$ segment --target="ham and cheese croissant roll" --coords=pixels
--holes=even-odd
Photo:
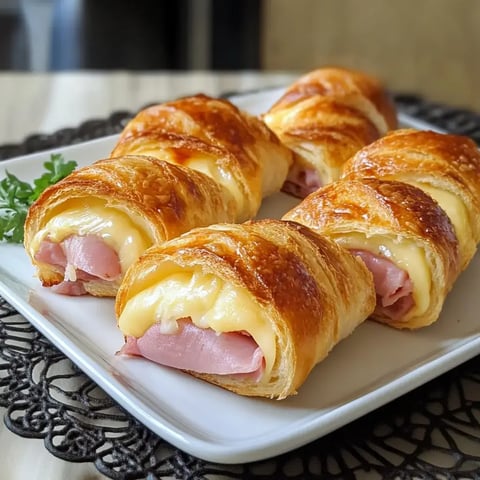
[[[157,363],[180,369],[239,394],[282,399],[295,393],[314,366],[326,356],[335,344],[348,335],[371,313],[375,305],[375,293],[371,274],[361,261],[332,242],[295,223],[276,220],[258,220],[239,225],[226,224],[196,229],[168,242],[150,249],[128,270],[116,300],[117,322],[127,341],[120,353],[142,356]]]
[[[398,328],[412,329],[428,325],[437,320],[445,299],[460,271],[457,239],[452,225],[447,215],[431,197],[416,187],[400,182],[372,179],[339,180],[328,185],[311,194],[284,216],[284,219],[296,221],[331,239],[361,258],[373,273],[377,295],[377,305],[372,318]]]
[[[284,94],[263,117],[264,121],[277,135],[283,143],[295,152],[294,161],[283,190],[302,198],[321,186],[339,178],[343,163],[361,148],[375,140],[397,126],[395,107],[384,88],[377,79],[360,72],[339,68],[321,68],[305,75],[290,86]]]
[[[434,198],[448,215],[454,227],[459,244],[461,269],[465,268],[473,257],[480,239],[480,153],[475,143],[467,137],[456,135],[409,129],[402,129],[391,133],[362,149],[344,165],[344,176],[350,178],[373,177],[404,182],[417,186]]]
[[[239,109],[227,100],[213,98],[205,95],[196,95],[149,107],[142,111],[127,124],[110,156],[121,156],[127,154],[151,155],[171,163],[182,165],[201,172],[209,176],[229,190],[237,202],[239,214],[236,220],[243,221],[254,217],[258,211],[263,198],[280,190],[293,160],[292,154],[265,125],[261,120]]]
[[[99,296],[114,296],[127,268],[152,244],[165,241],[197,226],[207,225],[221,221],[233,221],[237,213],[235,202],[229,193],[220,185],[202,173],[145,156],[127,156],[102,160],[74,172],[58,183],[48,188],[30,208],[25,225],[25,244],[26,250],[37,270],[38,276],[44,286],[55,286],[56,292],[74,295],[88,293]]]

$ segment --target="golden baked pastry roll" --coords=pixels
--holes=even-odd
[[[166,243],[150,248],[128,271],[118,293],[115,306],[119,327],[127,340],[120,353],[142,356],[157,363],[183,370],[214,384],[243,395],[282,399],[295,393],[315,365],[324,358],[339,341],[349,335],[372,311],[375,305],[375,294],[371,274],[362,262],[333,242],[296,223],[276,220],[258,220],[239,225],[225,224],[196,229]]]
[[[454,227],[459,243],[461,269],[465,268],[473,257],[480,239],[480,153],[474,141],[464,136],[409,129],[402,129],[391,133],[362,149],[344,165],[344,176],[349,178],[375,177],[380,179],[395,180],[408,183],[417,186],[434,198],[448,215]]]
[[[98,296],[114,296],[127,268],[151,245],[177,236],[193,227],[207,225],[221,221],[233,221],[236,215],[235,202],[227,191],[209,177],[199,172],[145,156],[127,156],[118,158],[105,159],[75,171],[58,183],[48,188],[30,208],[25,225],[25,245],[26,251],[37,270],[37,274],[43,286],[57,286],[53,289],[59,293],[74,295],[87,293]]]
[[[361,72],[340,68],[321,68],[305,75],[290,86],[282,96],[263,117],[264,121],[277,135],[284,144],[294,151],[294,161],[283,190],[302,198],[318,188],[340,177],[343,163],[361,148],[382,136],[389,130],[397,127],[396,111],[394,105],[382,84],[376,79]]]
[[[239,214],[236,221],[244,221],[253,217],[257,214],[263,198],[281,189],[293,160],[292,154],[265,125],[261,120],[239,109],[227,100],[214,98],[204,95],[196,95],[149,107],[140,112],[127,124],[110,156],[121,156],[127,154],[139,154],[153,156],[171,163],[182,165],[201,172],[211,177],[230,191],[237,203]]]
[[[460,271],[457,239],[452,225],[447,215],[431,197],[416,187],[400,182],[371,179],[338,180],[311,194],[284,216],[284,219],[298,222],[331,239],[361,258],[373,273],[377,295],[377,305],[372,318],[398,328],[414,329],[428,325],[437,320],[445,299]]]

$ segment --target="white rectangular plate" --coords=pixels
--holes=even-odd
[[[314,369],[297,396],[281,401],[273,401],[241,397],[180,372],[153,364],[141,359],[129,359],[114,355],[122,344],[122,336],[116,327],[112,299],[76,298],[58,296],[41,287],[21,246],[0,244],[0,294],[8,301],[121,405],[154,432],[182,450],[206,460],[225,463],[242,463],[266,458],[291,450],[328,433],[367,413],[480,353],[480,340],[478,316],[480,300],[477,290],[480,286],[480,260],[478,255],[458,281],[448,298],[440,319],[432,326],[416,332],[398,331],[370,321],[363,324],[347,339],[337,346],[328,358]],[[82,165],[107,156],[117,137],[110,137],[57,150]],[[25,180],[31,180],[41,172],[43,163],[48,157],[48,152],[28,156],[0,163],[0,179],[4,176],[5,168]],[[265,111],[279,95],[278,89],[235,97],[234,102],[255,113]],[[264,201],[260,217],[279,217],[298,201],[286,195],[278,194]],[[403,124],[424,128],[429,126],[410,118],[402,117]]]

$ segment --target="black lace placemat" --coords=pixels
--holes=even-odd
[[[218,478],[262,480],[273,479],[376,479],[455,480],[480,479],[480,355],[421,387],[327,436],[289,453],[264,461],[238,465],[223,465],[206,462],[180,451],[151,432],[121,408],[8,304],[0,298],[0,405],[6,409],[4,417],[7,427],[18,435],[43,439],[46,448],[55,456],[73,462],[93,462],[101,473],[112,479],[150,479],[175,478],[198,480]],[[89,121],[76,128],[61,130],[50,135],[32,135],[20,144],[0,146],[0,159],[89,140],[121,131],[132,112],[116,112],[106,119]],[[480,144],[480,116],[472,112],[438,105],[410,95],[395,95],[399,110],[455,133],[468,135]]]

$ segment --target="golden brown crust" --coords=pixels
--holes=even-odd
[[[312,170],[317,172],[321,184],[326,184],[339,178],[342,164],[359,149],[383,135],[389,130],[397,127],[397,119],[394,105],[386,91],[378,80],[361,72],[339,68],[321,68],[303,76],[290,86],[284,94],[263,117],[264,121],[278,136],[283,143],[296,153],[295,168],[291,171],[293,177],[297,170]]]
[[[282,398],[295,393],[316,363],[323,359],[337,342],[351,333],[373,310],[375,298],[371,274],[360,261],[332,242],[295,223],[272,220],[262,220],[238,225],[219,225],[193,230],[169,242],[150,248],[128,272],[116,298],[116,315],[120,316],[127,302],[144,289],[153,285],[162,278],[162,266],[172,262],[179,268],[200,268],[202,272],[214,274],[233,285],[247,290],[251,298],[266,314],[274,334],[277,354],[270,378],[258,382],[225,376],[194,374],[208,381],[243,395],[253,395],[274,398]]]
[[[314,96],[284,109],[280,112],[265,116],[265,120],[272,129],[277,132],[281,140],[294,151],[296,161],[309,166],[319,173],[324,185],[338,179],[341,175],[344,162],[364,146],[379,138],[379,133],[374,124],[359,111],[332,99],[319,96]]]
[[[343,176],[347,178],[358,178],[371,177],[390,180],[395,180],[413,184],[420,188],[432,188],[449,193],[464,203],[468,222],[453,222],[461,231],[457,232],[457,236],[462,239],[461,246],[462,268],[466,267],[475,253],[477,244],[480,240],[480,153],[475,143],[469,137],[412,129],[404,129],[395,131],[365,147],[352,157],[344,166]],[[448,211],[448,199],[437,198],[443,208]]]
[[[147,154],[169,162],[183,165],[206,173],[230,190],[241,205],[239,221],[254,217],[258,210],[263,197],[280,190],[292,160],[291,152],[280,144],[279,140],[259,119],[240,110],[229,101],[210,97],[205,95],[196,95],[149,107],[142,111],[126,125],[111,155],[118,156],[129,154]]]
[[[74,199],[82,199],[86,212],[93,201],[102,200],[105,205],[123,211],[136,224],[152,244],[170,239],[196,226],[207,225],[221,221],[232,221],[237,213],[233,200],[224,188],[202,173],[145,156],[126,156],[101,160],[89,166],[77,170],[61,181],[45,190],[29,210],[25,225],[25,247],[38,271],[38,275],[45,287],[60,283],[64,276],[53,266],[37,262],[31,244],[36,233],[42,229],[50,219],[63,211]],[[88,282],[90,287],[94,288],[93,294],[111,296],[115,295],[118,284],[113,282],[110,287],[103,282]]]
[[[432,198],[416,187],[399,182],[370,179],[348,179],[340,180],[324,187],[308,196],[304,201],[285,215],[284,219],[298,222],[320,234],[325,235],[342,244],[344,238],[356,233],[363,235],[368,243],[368,239],[380,236],[401,244],[406,242],[416,246],[424,252],[431,279],[430,302],[429,308],[422,315],[393,322],[379,314],[373,317],[400,328],[416,328],[430,324],[437,319],[446,296],[452,286],[460,271],[458,255],[458,243],[451,222],[445,213]]]
[[[354,97],[363,97],[374,106],[376,110],[383,118],[386,125],[385,130],[381,129],[383,134],[390,130],[397,128],[398,124],[395,106],[392,99],[380,81],[376,78],[359,71],[338,67],[323,67],[308,73],[299,78],[275,104],[273,108],[286,106],[312,96],[317,95],[334,98],[344,103],[348,104],[355,102]],[[364,111],[363,113],[368,116],[375,115],[370,108],[366,106],[362,109],[361,103],[357,103],[357,107]]]

